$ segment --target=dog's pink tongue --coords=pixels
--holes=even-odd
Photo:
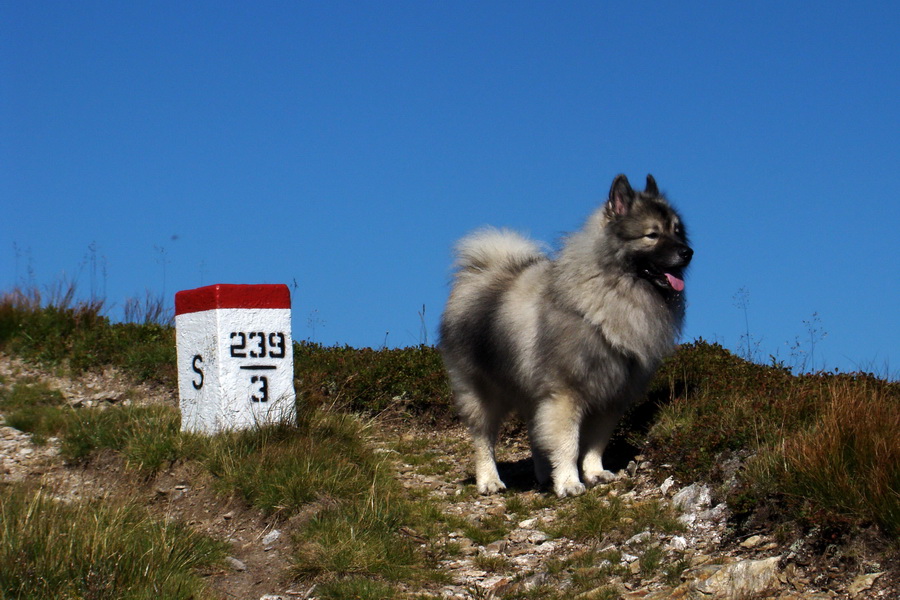
[[[685,284],[683,280],[678,278],[673,275],[669,273],[665,273],[665,277],[667,278],[669,284],[673,290],[680,292],[684,290]]]

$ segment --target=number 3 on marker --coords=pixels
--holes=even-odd
[[[259,383],[259,387],[256,391],[261,395],[259,397],[255,394],[251,395],[251,402],[267,402],[268,398],[268,381],[266,376],[251,376],[251,383],[255,384]]]

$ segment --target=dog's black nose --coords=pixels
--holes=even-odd
[[[678,250],[678,256],[686,263],[690,261],[693,255],[693,250],[686,245]]]

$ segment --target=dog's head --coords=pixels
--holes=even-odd
[[[684,289],[684,273],[694,253],[689,245],[684,225],[680,217],[661,194],[652,175],[648,175],[644,192],[637,192],[632,189],[626,176],[620,174],[613,182],[605,209],[607,225],[617,240],[624,259],[635,275],[650,282],[665,295],[681,294]]]

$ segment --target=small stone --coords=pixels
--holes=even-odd
[[[776,556],[760,560],[749,560],[733,563],[717,569],[706,579],[696,585],[695,589],[702,594],[714,597],[731,598],[740,598],[757,596],[772,590],[779,585],[777,574],[780,557]]]
[[[670,489],[671,489],[675,482],[674,478],[670,476],[660,485],[660,490],[663,495],[667,495]]]
[[[702,511],[697,514],[697,518],[707,521],[722,521],[726,518],[727,506],[725,503],[721,503],[710,509]]]
[[[760,545],[764,538],[759,535],[753,535],[740,543],[740,546],[746,549],[751,549],[756,547]]]
[[[858,597],[863,592],[871,588],[877,578],[884,574],[882,571],[877,573],[866,574],[856,577],[848,588],[848,593],[853,597]]]
[[[551,554],[560,547],[560,542],[553,540],[549,540],[536,547],[535,552],[537,554]]]
[[[459,538],[458,543],[460,550],[461,555],[474,555],[477,551],[474,544],[470,539],[466,538]]]
[[[534,531],[529,535],[527,539],[530,543],[535,544],[539,544],[544,542],[548,540],[549,536],[545,533],[541,531]]]
[[[280,538],[281,534],[279,530],[273,530],[269,533],[263,537],[262,542],[264,547],[268,548],[274,545],[276,541]]]
[[[646,531],[635,535],[628,539],[625,543],[627,545],[632,545],[642,543],[648,540],[651,536],[650,531]]]
[[[243,562],[233,557],[229,556],[224,559],[228,565],[234,570],[240,572],[246,571],[247,567]]]
[[[674,550],[683,550],[687,548],[688,543],[686,538],[682,536],[674,536],[668,544],[667,548]]]
[[[682,512],[687,513],[698,512],[705,509],[711,505],[711,497],[709,488],[704,485],[695,483],[684,488],[675,494],[672,500],[674,505],[679,508]]]
[[[535,518],[532,518],[521,521],[519,524],[518,522],[518,527],[525,529],[532,528],[536,522],[538,520]]]
[[[482,582],[482,587],[495,593],[509,585],[511,581],[509,577],[497,575],[486,579]]]

